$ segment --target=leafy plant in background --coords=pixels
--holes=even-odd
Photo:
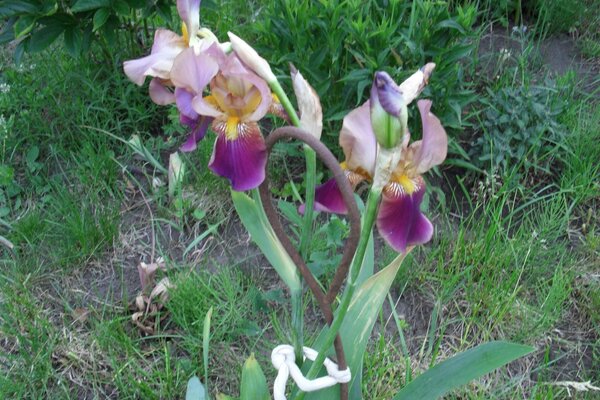
[[[552,160],[558,156],[558,150],[564,142],[566,133],[565,128],[558,122],[557,118],[564,109],[566,104],[553,90],[547,87],[530,87],[521,86],[502,88],[495,92],[487,88],[489,97],[480,100],[484,110],[481,119],[482,135],[475,140],[470,150],[472,161],[483,170],[488,170],[506,172],[514,166],[519,166],[522,171],[526,171],[532,168],[538,168],[547,170]]]
[[[24,52],[37,52],[46,48],[62,36],[65,47],[71,55],[78,56],[89,53],[93,42],[99,43],[106,58],[111,60],[114,47],[128,48],[132,54],[137,46],[136,34],[140,31],[145,33],[145,42],[150,36],[148,21],[158,15],[165,21],[171,21],[171,3],[167,0],[73,0],[67,1],[5,0],[0,5],[0,22],[2,26],[0,33],[0,45],[15,40],[19,40],[15,50],[15,57],[18,64]],[[129,34],[124,38],[118,32],[124,31]]]
[[[220,43],[215,35],[199,25],[199,0],[178,0],[177,7],[182,20],[182,35],[166,30],[158,30],[150,56],[124,62],[124,71],[131,80],[140,86],[150,76],[150,98],[159,105],[175,104],[180,114],[180,121],[189,128],[189,137],[180,149],[186,152],[193,151],[211,130],[216,135],[209,169],[230,182],[234,206],[243,224],[289,290],[291,307],[290,344],[279,345],[272,351],[271,360],[278,373],[273,386],[274,400],[285,400],[289,377],[295,382],[290,394],[296,399],[360,399],[363,360],[369,338],[385,299],[406,255],[416,246],[430,242],[435,228],[421,210],[426,184],[421,175],[443,162],[447,155],[448,139],[439,119],[431,112],[432,102],[424,99],[417,102],[423,134],[421,140],[410,142],[408,106],[423,92],[435,67],[434,62],[423,65],[398,86],[385,71],[377,71],[371,84],[369,100],[344,116],[339,140],[346,159],[341,165],[320,139],[323,128],[323,114],[320,98],[298,70],[292,67],[291,78],[299,112],[293,106],[267,61],[242,39],[229,31],[230,43]],[[433,399],[473,379],[532,351],[528,346],[493,341],[472,349],[435,366],[407,384],[395,398]],[[304,203],[300,207],[301,217],[288,210],[287,214],[299,224],[296,244],[289,238],[272,203],[267,174],[269,154],[277,142],[285,139],[302,141],[306,164]],[[315,254],[312,245],[314,211],[323,211],[347,215],[350,228],[339,263],[329,283],[321,284],[306,263]],[[240,399],[269,399],[266,377],[254,357],[250,356],[242,371]],[[311,345],[317,349],[305,347],[303,285],[308,286],[327,324]],[[399,254],[388,266],[375,274],[372,230],[375,226],[388,245]],[[258,123],[268,112],[294,125],[276,129],[265,138]],[[195,376],[189,380],[187,399],[207,398],[210,394]],[[352,191],[363,180],[370,185],[362,217]],[[333,172],[333,178],[316,187],[316,156]],[[205,382],[207,378],[208,321],[203,332]],[[426,16],[433,8],[432,2],[419,3]],[[459,28],[458,22],[444,21],[440,24]],[[411,19],[410,30],[416,29],[416,19]],[[326,357],[334,351],[337,363]],[[339,236],[339,230],[329,235]]]
[[[436,98],[436,112],[449,128],[462,128],[463,109],[477,98],[469,89],[467,81],[476,32],[474,28],[477,10],[474,4],[450,7],[444,2],[417,0],[410,2],[398,0],[385,1],[364,0],[315,2],[308,0],[276,0],[264,5],[259,11],[252,28],[258,32],[254,40],[258,49],[270,53],[275,66],[285,70],[287,63],[292,63],[306,74],[323,100],[325,122],[339,120],[367,97],[373,74],[378,70],[385,70],[401,82],[417,68],[429,61],[436,62],[436,78],[426,90],[426,94]],[[330,131],[323,140],[329,145],[335,144],[337,135],[329,124]]]

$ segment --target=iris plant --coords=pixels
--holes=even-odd
[[[432,101],[426,100],[416,101],[422,124],[422,139],[411,142],[407,124],[410,105],[424,89],[435,65],[429,62],[398,86],[386,72],[375,73],[370,99],[345,117],[339,139],[345,158],[340,169],[334,156],[319,140],[323,128],[321,103],[318,95],[298,71],[292,68],[292,82],[300,113],[300,118],[268,64],[249,44],[229,32],[230,45],[220,44],[215,36],[199,24],[200,0],[177,0],[177,8],[182,21],[182,35],[158,28],[150,55],[124,63],[125,74],[137,84],[142,85],[148,75],[152,78],[149,89],[152,100],[161,105],[176,103],[182,123],[190,128],[190,135],[180,150],[192,151],[211,128],[217,135],[208,168],[229,180],[234,191],[254,190],[265,181],[268,152],[279,139],[292,138],[305,142],[306,174],[304,217],[298,248],[287,237],[271,202],[268,183],[253,192],[254,200],[243,193],[231,193],[237,211],[252,237],[288,286],[290,292],[292,335],[295,361],[302,360],[307,351],[303,337],[303,282],[307,283],[328,323],[318,340],[320,348],[312,364],[302,370],[291,361],[283,363],[273,361],[273,365],[280,370],[274,386],[275,400],[285,399],[286,383],[290,368],[294,369],[293,377],[303,390],[320,390],[312,399],[360,398],[360,382],[363,354],[379,311],[402,260],[413,246],[428,242],[433,234],[433,225],[420,209],[425,192],[424,172],[443,162],[447,153],[447,136],[438,118],[431,113]],[[348,215],[351,227],[340,264],[329,287],[324,290],[305,264],[310,252],[313,207],[317,210]],[[360,280],[361,270],[375,263],[367,260],[367,250],[374,224],[390,246],[402,254],[389,265],[366,280]],[[242,378],[241,398],[267,398],[267,383],[255,361],[257,375],[250,384]],[[265,140],[258,123],[269,112],[281,116],[296,126],[279,128]],[[362,221],[351,192],[364,180],[371,183]],[[315,188],[317,154],[337,177]],[[332,345],[340,367],[327,367],[327,385],[322,384],[323,378],[316,379]],[[170,182],[175,182],[181,167],[177,153],[171,155]],[[489,367],[487,357],[482,357],[482,371]],[[313,380],[320,385],[300,385],[300,378],[304,382]],[[302,400],[306,393],[299,391],[294,399]],[[288,345],[276,347],[287,349],[286,358],[292,355]],[[325,390],[325,386],[336,385],[340,388]],[[430,383],[433,378],[421,379]]]

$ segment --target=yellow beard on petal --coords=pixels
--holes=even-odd
[[[181,31],[182,29],[182,35],[185,42],[187,45],[189,42],[189,35],[187,27],[185,23],[186,22],[182,22]]]
[[[390,182],[384,187],[384,191],[391,196],[396,196],[411,195],[422,188],[422,186],[424,183],[420,175],[414,178],[410,178],[407,174],[403,173],[393,173]]]
[[[229,116],[226,122],[226,126],[225,133],[227,139],[230,140],[234,140],[238,138],[238,126],[240,122],[239,118],[235,116]]]
[[[414,181],[410,179],[407,175],[403,174],[398,178],[397,183],[399,183],[403,188],[406,193],[410,195],[410,194],[414,193],[417,189],[418,188]]]

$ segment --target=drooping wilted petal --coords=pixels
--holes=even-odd
[[[166,80],[170,79],[170,72],[176,56],[186,48],[186,44],[180,36],[173,32],[163,29],[157,29],[154,39],[154,43],[150,55],[139,59],[133,60],[125,61],[123,65],[124,71],[130,80],[141,86],[147,76],[157,77]]]
[[[171,80],[177,88],[182,88],[195,95],[202,95],[203,90],[217,73],[219,69],[217,62],[204,53],[196,54],[192,48],[188,48],[180,53],[174,61],[171,71]]]
[[[383,190],[382,200],[377,218],[377,226],[380,234],[393,249],[400,252],[404,252],[408,246],[423,244],[429,241],[433,234],[433,226],[429,220],[421,213],[420,207],[425,191],[425,184],[420,184],[416,191],[410,194],[403,191]]]
[[[189,118],[181,113],[180,118],[180,122],[190,128],[189,136],[184,144],[179,148],[183,152],[191,152],[197,148],[197,143],[204,138],[208,129],[214,118],[210,117],[200,116],[194,119]]]
[[[314,209],[317,211],[321,211],[330,213],[343,214],[347,214],[347,208],[345,204],[340,190],[335,179],[331,178],[331,179],[315,188],[315,196]],[[303,215],[305,207],[303,203],[299,208],[299,212]]]
[[[322,117],[323,119],[322,109],[319,97],[313,88],[308,83],[297,69],[292,64],[291,69],[291,75],[293,87],[297,99],[300,116],[301,127],[315,137],[320,139],[323,126]]]
[[[290,118],[285,109],[275,94],[272,94],[272,101],[270,106],[268,110],[268,113],[279,117],[290,123]]]
[[[237,191],[244,191],[256,188],[263,182],[265,175],[265,169],[267,158],[266,146],[264,140],[256,123],[239,124],[237,138],[234,140],[229,140],[225,134],[219,134],[215,143],[211,160],[208,167],[216,174],[226,178],[230,181],[233,189]]]
[[[181,18],[185,24],[189,38],[195,37],[199,29],[200,22],[200,0],[177,0],[177,9],[179,14]]]
[[[427,84],[430,77],[435,67],[435,63],[429,63],[422,67],[413,74],[401,84],[400,83],[399,89],[407,106],[409,104],[421,93],[421,92]]]
[[[159,105],[166,105],[171,104],[175,101],[175,97],[173,92],[163,85],[160,78],[154,78],[150,81],[149,88],[149,94],[153,102]]]
[[[372,177],[374,173],[375,163],[377,152],[377,144],[375,136],[372,129],[370,117],[370,103],[368,100],[360,107],[352,111],[344,118],[339,140],[340,145],[344,151],[347,168],[355,171],[361,169]]]
[[[445,159],[447,155],[448,139],[445,131],[441,124],[440,120],[430,111],[432,103],[430,100],[421,100],[417,103],[420,113],[423,126],[423,136],[422,140],[416,142],[411,145],[411,148],[414,148],[415,154],[413,162],[417,173],[421,174],[427,171],[434,166],[441,164]]]

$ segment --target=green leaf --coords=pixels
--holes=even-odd
[[[299,277],[295,265],[281,243],[277,238],[272,228],[266,219],[262,207],[244,193],[232,191],[232,197],[235,208],[243,224],[251,236],[253,240],[258,246],[282,279],[292,291],[299,290],[301,286]]]
[[[15,16],[22,14],[36,14],[40,6],[30,1],[16,0],[4,0],[0,6],[0,19]]]
[[[107,8],[99,8],[95,13],[93,19],[93,29],[94,33],[96,31],[104,25],[108,19],[110,15],[110,10]]]
[[[270,396],[265,376],[260,366],[256,360],[253,354],[245,361],[242,371],[242,375],[240,387],[240,400],[270,400]]]
[[[35,32],[31,35],[31,39],[28,51],[35,52],[41,51],[48,47],[52,43],[62,34],[64,30],[64,26],[58,24],[54,24],[45,27]]]
[[[27,15],[28,16],[22,16],[18,19],[14,25],[14,35],[16,39],[17,39],[26,35],[32,30],[35,25],[36,19],[35,17]]]
[[[14,25],[16,21],[16,17],[13,17],[4,23],[4,25],[0,31],[0,45],[7,43],[13,40],[14,40],[15,36],[14,29]]]
[[[71,12],[75,13],[93,10],[105,7],[110,7],[110,0],[78,0],[71,8]]]
[[[11,166],[5,165],[0,165],[0,186],[6,186],[10,185],[13,181],[14,175],[14,170]]]
[[[77,57],[81,54],[83,38],[81,31],[77,26],[73,26],[75,27],[70,27],[65,30],[63,38],[64,38],[64,43],[67,50],[72,57]]]
[[[189,379],[187,386],[186,395],[185,400],[206,400],[207,398],[205,389],[198,377],[194,376]]]
[[[22,57],[24,53],[28,48],[30,40],[29,36],[18,43],[15,49],[14,54],[14,62],[17,66],[21,63]]]
[[[483,344],[458,354],[436,365],[417,377],[396,394],[393,400],[434,400],[439,398],[449,391],[456,389],[516,359],[524,356],[535,350],[533,347],[505,342],[496,341]]]
[[[406,255],[401,253],[386,267],[376,274],[368,278],[355,292],[339,332],[341,336],[346,353],[347,363],[352,373],[352,380],[350,384],[350,399],[361,399],[360,386],[360,378],[362,374],[362,366],[364,353],[377,317],[393,281]],[[306,399],[319,400],[339,400],[339,384],[331,388],[306,394]],[[313,346],[318,349],[325,337],[323,329]],[[307,362],[304,373],[310,367]]]
[[[448,19],[438,23],[434,28],[435,29],[444,28],[448,28],[457,30],[462,33],[466,33],[463,27],[459,23],[452,19]]]
[[[211,307],[206,314],[204,321],[203,332],[203,352],[204,374],[204,378],[208,386],[208,371],[209,355],[210,335],[211,315],[212,317],[213,307]]]
[[[115,0],[112,5],[112,9],[116,12],[117,15],[124,16],[129,16],[131,9],[127,3],[125,1],[121,0]]]
[[[117,30],[119,26],[119,18],[114,15],[110,15],[108,19],[102,28],[102,33],[107,42],[108,46],[112,46],[116,45],[117,37]]]

